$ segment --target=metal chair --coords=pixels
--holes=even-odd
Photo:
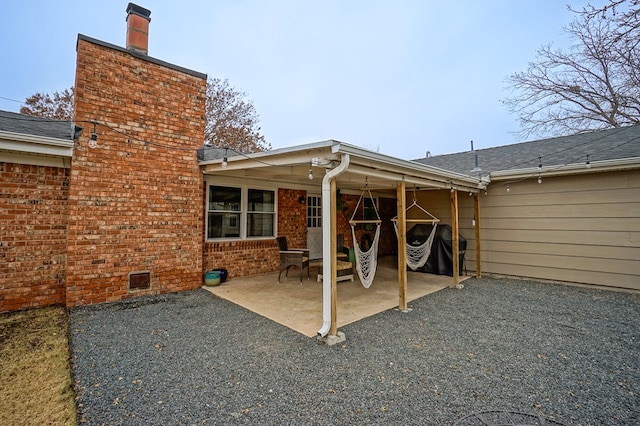
[[[304,268],[307,267],[307,277],[309,280],[309,250],[296,248],[289,249],[286,237],[278,237],[276,240],[279,248],[280,258],[280,268],[278,278],[278,282],[280,282],[281,273],[286,270],[285,277],[288,277],[288,271],[291,266],[294,266],[300,269],[300,284],[302,284],[302,273]]]

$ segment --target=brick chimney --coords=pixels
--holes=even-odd
[[[126,23],[127,21],[126,48],[145,54],[148,54],[148,34],[151,11],[147,9],[132,3],[129,3],[126,10],[127,14]]]

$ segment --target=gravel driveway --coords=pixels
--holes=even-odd
[[[640,295],[526,281],[483,279],[469,279],[462,290],[446,289],[412,302],[410,314],[390,310],[343,327],[347,340],[342,345],[326,346],[202,290],[133,299],[129,301],[71,309],[70,326],[73,376],[78,399],[79,420],[85,424],[155,424],[160,425],[197,424],[448,425],[470,414],[491,409],[532,413],[566,425],[640,425]]]

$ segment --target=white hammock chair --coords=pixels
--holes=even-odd
[[[430,254],[433,241],[436,234],[437,224],[439,220],[425,209],[418,204],[415,197],[415,189],[413,202],[406,210],[407,213],[411,208],[415,207],[428,216],[428,218],[422,219],[406,219],[406,223],[432,223],[432,230],[429,236],[425,242],[419,245],[415,246],[407,242],[405,243],[406,249],[406,263],[409,268],[414,271],[423,267],[426,263]],[[396,234],[398,237],[397,217],[394,217],[392,220]]]
[[[366,288],[370,287],[374,279],[377,267],[378,246],[380,235],[381,220],[376,207],[375,202],[367,185],[362,193],[354,211],[350,221],[356,264],[356,270],[363,286]],[[367,251],[362,251],[357,242],[355,228],[356,224],[376,224],[376,229],[372,243]],[[353,220],[362,201],[365,191],[367,191],[371,200],[377,219],[364,220]]]

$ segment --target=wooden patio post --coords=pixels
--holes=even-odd
[[[452,233],[452,240],[453,282],[453,286],[459,286],[459,231],[458,208],[458,191],[452,188],[451,191],[451,211]]]
[[[330,191],[331,203],[325,207],[329,209],[330,219],[330,237],[331,257],[330,261],[331,265],[331,323],[329,335],[337,336],[337,211],[335,202],[337,194],[336,183],[336,179],[332,179],[330,183]],[[323,261],[327,261],[327,259],[323,259]]]
[[[474,210],[475,228],[475,232],[476,248],[475,246],[476,253],[475,257],[476,269],[476,277],[480,278],[482,274],[481,269],[481,250],[480,227],[480,194],[477,192],[474,196]]]
[[[404,181],[401,181],[397,186],[397,213],[398,243],[398,272],[399,294],[399,310],[406,312],[407,310],[407,282],[406,259],[406,185]]]

